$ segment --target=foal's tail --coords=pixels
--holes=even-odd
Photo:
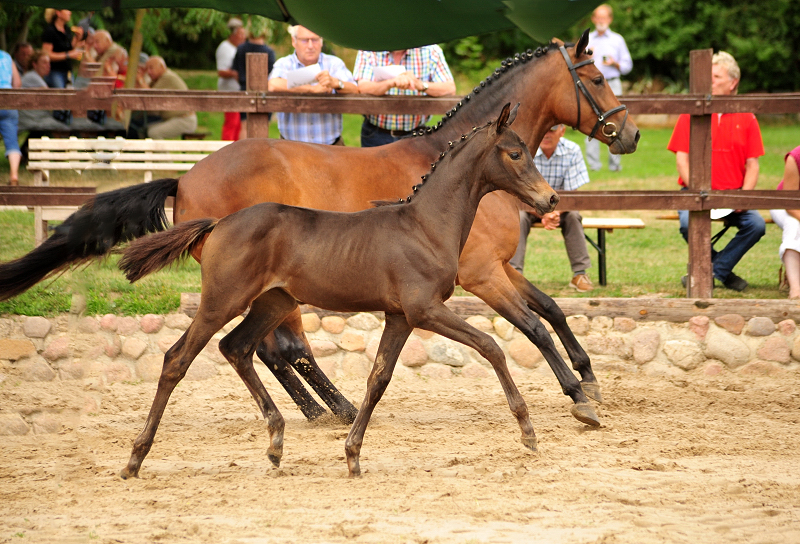
[[[29,253],[15,260],[0,264],[0,301],[19,295],[44,279],[64,271],[72,265],[82,263],[107,254],[116,245],[152,232],[161,231],[167,228],[168,224],[165,211],[165,201],[167,197],[176,195],[179,180],[168,178],[99,194],[88,201],[56,228],[54,234]]]
[[[123,252],[123,256],[118,265],[124,272],[129,282],[134,282],[165,267],[181,257],[188,257],[194,250],[215,227],[218,219],[198,219],[179,224],[171,229],[136,240]]]

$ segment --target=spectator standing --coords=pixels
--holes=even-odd
[[[10,110],[0,109],[0,136],[3,140],[5,148],[5,155],[9,162],[10,167],[9,178],[9,184],[13,186],[18,185],[18,173],[21,160],[21,153],[18,138],[18,110]],[[0,50],[0,88],[19,88],[21,84],[21,79],[11,55],[4,51]]]
[[[534,223],[541,222],[546,230],[561,229],[573,276],[569,286],[580,292],[591,291],[594,287],[586,272],[591,264],[582,225],[582,217],[578,211],[556,211],[541,216],[525,211],[520,211],[520,238],[517,250],[510,263],[519,273],[523,272],[527,241],[530,229]],[[534,163],[550,186],[557,191],[577,189],[590,181],[580,145],[564,138],[565,125],[555,125],[545,134],[534,157]]]
[[[357,93],[358,89],[350,71],[341,59],[333,55],[322,53],[323,39],[318,35],[303,26],[297,25],[288,28],[295,52],[277,61],[269,78],[268,90],[274,92],[285,92],[333,94]],[[343,122],[341,114],[298,113],[279,112],[277,116],[278,126],[282,138],[311,143],[338,145],[344,145],[342,135]],[[288,76],[292,71],[318,64],[320,70],[316,75],[313,83],[296,86],[290,89],[288,85]]]
[[[752,190],[756,187],[759,171],[759,157],[765,154],[759,126],[755,115],[751,113],[712,114],[711,140],[712,149],[711,190]],[[735,226],[738,231],[734,238],[719,252],[712,249],[713,276],[727,288],[742,292],[747,286],[747,281],[733,273],[734,268],[749,249],[753,247],[765,233],[765,221],[756,210],[736,210],[725,218],[725,226]],[[721,51],[712,57],[712,95],[733,95],[737,93],[741,74],[740,69],[734,58],[726,52]],[[685,188],[689,179],[689,155],[690,115],[682,114],[678,120],[667,148],[676,154],[676,164],[679,175],[678,183]],[[685,210],[679,210],[680,233],[688,242],[688,229],[689,213]],[[682,281],[685,287],[687,277],[683,276]]]
[[[49,87],[56,88],[65,88],[69,80],[72,67],[72,60],[80,60],[82,56],[82,51],[79,47],[82,43],[82,30],[75,34],[68,24],[71,18],[71,10],[56,10],[49,8],[45,12],[45,19],[48,23],[42,34],[42,49],[51,59],[51,69],[47,81]]]
[[[271,74],[274,66],[276,57],[274,52],[270,47],[265,44],[268,29],[265,25],[259,27],[251,28],[247,33],[248,37],[246,41],[238,46],[233,61],[233,70],[238,75],[237,88],[243,91],[247,90],[247,64],[246,59],[247,53],[266,53],[268,56],[268,74]],[[247,137],[246,112],[235,113],[239,115],[241,126],[238,139],[242,139]]]
[[[34,51],[33,46],[27,42],[19,42],[15,44],[12,53],[12,57],[20,78],[29,68],[29,64],[30,58]]]
[[[786,279],[789,289],[789,299],[800,299],[800,209],[791,210],[771,210],[770,213],[774,223],[782,229],[782,242],[779,249],[779,254],[784,266]],[[786,154],[783,178],[777,190],[800,190],[800,145]]]
[[[425,95],[437,97],[454,95],[456,90],[455,84],[441,48],[437,44],[412,49],[389,51],[359,51],[355,60],[354,76],[358,84],[359,92],[376,96],[388,95]],[[366,116],[362,124],[361,137],[361,147],[380,146],[397,140],[426,123],[430,117],[409,115],[383,114]],[[375,78],[375,68],[388,66],[402,66],[405,70],[397,76],[379,81]]]
[[[180,138],[182,134],[194,132],[197,128],[197,118],[194,111],[172,111],[166,110],[158,112],[154,115],[148,113],[146,121],[146,136],[155,139],[169,139]],[[145,69],[151,81],[150,88],[155,89],[180,90],[187,90],[188,86],[176,73],[168,68],[163,58],[159,56],[150,56],[145,65]],[[134,136],[141,133],[143,120],[137,115]],[[131,124],[135,122],[132,117]]]
[[[222,41],[216,49],[216,63],[218,78],[217,87],[219,91],[239,91],[240,87],[237,72],[233,68],[233,62],[236,55],[238,46],[245,42],[246,32],[240,19],[234,17],[228,20],[227,26],[230,32],[228,38]],[[222,130],[222,140],[235,141],[239,139],[241,124],[239,112],[225,112]]]
[[[593,52],[593,56],[597,67],[603,75],[614,94],[618,96],[622,93],[620,77],[629,73],[633,66],[631,56],[625,41],[621,35],[610,30],[610,26],[613,21],[613,9],[607,4],[602,4],[594,10],[591,19],[596,28],[589,36],[589,47]],[[599,171],[602,165],[600,157],[600,141],[586,137],[586,156],[590,170]],[[620,156],[609,153],[609,171],[621,171]]]

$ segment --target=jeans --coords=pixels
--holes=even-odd
[[[387,132],[380,131],[365,118],[361,130],[361,147],[375,147],[385,145],[400,139]]]
[[[68,72],[63,72],[52,70],[44,79],[50,88],[65,88],[68,81]]]
[[[15,153],[19,154],[20,150],[18,136],[18,110],[0,110],[0,134],[5,146],[5,155],[7,156],[11,153]]]
[[[737,235],[720,251],[715,251],[712,247],[712,261],[714,277],[723,283],[742,258],[765,234],[765,221],[756,210],[745,210],[739,213],[735,212],[725,218],[725,224],[737,228]],[[688,242],[688,232],[689,212],[685,210],[679,210],[680,231],[684,239]]]

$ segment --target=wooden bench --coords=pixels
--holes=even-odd
[[[154,171],[180,173],[188,171],[194,164],[213,152],[231,143],[230,141],[186,140],[132,140],[119,137],[111,139],[99,138],[82,139],[74,137],[63,139],[43,137],[29,140],[29,160],[27,169],[33,173],[34,186],[47,186],[53,170],[137,171],[142,173],[144,183],[152,181]],[[62,221],[78,208],[74,206],[34,206],[36,245],[46,240],[48,221]]]
[[[585,233],[586,240],[594,247],[598,254],[598,278],[599,284],[603,286],[607,285],[607,262],[606,233],[611,233],[615,229],[640,229],[645,228],[645,224],[640,218],[582,218],[582,225],[584,229],[597,229],[597,243]],[[538,222],[533,225],[538,228],[543,228],[542,223]]]

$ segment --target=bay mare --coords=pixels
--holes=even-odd
[[[271,437],[267,456],[278,467],[283,449],[284,420],[252,367],[256,346],[291,313],[298,310],[298,299],[334,311],[385,311],[386,323],[363,402],[346,441],[345,449],[350,476],[360,476],[359,454],[369,417],[389,383],[399,352],[415,326],[432,331],[474,348],[492,364],[522,432],[522,444],[536,451],[536,438],[526,405],[511,377],[502,350],[488,334],[478,331],[443,305],[453,292],[461,254],[481,199],[491,191],[504,190],[544,214],[554,209],[559,198],[538,171],[523,140],[510,127],[518,110],[506,103],[497,120],[463,137],[433,165],[430,177],[407,202],[350,213],[322,211],[271,203],[256,204],[220,219],[200,219],[184,222],[169,230],[138,239],[126,249],[120,266],[132,282],[160,269],[203,244],[201,301],[195,319],[180,339],[166,353],[156,395],[142,433],[135,440],[131,457],[121,477],[136,476],[149,450],[170,395],[211,337],[232,319],[250,308],[245,319],[220,341],[219,348],[247,386],[262,411]],[[585,402],[587,423],[597,424],[593,409]]]
[[[235,142],[199,162],[179,180],[162,180],[98,195],[70,218],[39,248],[14,261],[0,265],[0,301],[20,293],[44,278],[77,263],[105,254],[117,244],[166,227],[164,199],[175,195],[174,223],[208,217],[220,218],[253,204],[270,201],[324,210],[355,211],[367,208],[373,200],[405,198],[445,148],[473,127],[483,124],[507,102],[522,102],[515,125],[517,132],[533,150],[553,124],[566,123],[590,135],[598,128],[600,113],[614,111],[620,104],[587,53],[588,35],[586,31],[576,45],[568,47],[556,39],[548,46],[509,58],[447,114],[445,121],[416,135],[382,147],[366,149],[316,145],[273,139],[252,139]],[[567,326],[564,314],[553,301],[508,264],[520,238],[516,197],[497,191],[482,199],[469,237],[460,258],[457,284],[480,298],[519,329],[540,350],[557,377],[564,393],[576,403],[585,403],[587,394],[600,402],[600,390],[588,356]],[[309,419],[325,413],[290,368],[291,363],[337,416],[351,422],[356,411],[317,367],[302,328],[299,312],[294,312],[256,351]],[[604,117],[619,130],[601,130],[594,135],[619,154],[635,151],[640,132],[623,110]],[[579,382],[559,354],[536,312],[552,324],[581,378]],[[203,248],[201,243],[193,254],[199,259]],[[585,91],[580,93],[573,74]],[[600,109],[591,107],[589,95]]]

